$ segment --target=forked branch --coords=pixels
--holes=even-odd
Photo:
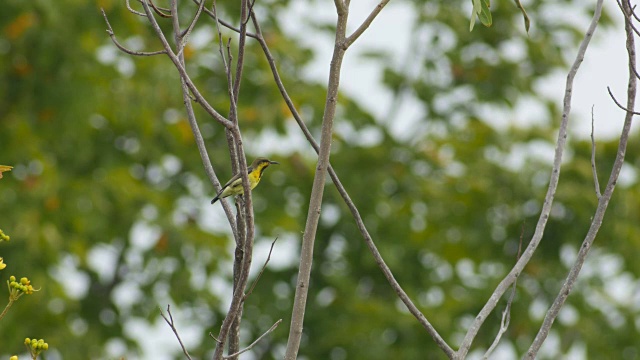
[[[190,360],[192,359],[189,354],[180,337],[170,310],[170,305],[167,305],[167,312],[169,316],[169,318],[166,317],[163,312],[161,308],[159,308],[161,316],[162,316],[165,321],[170,327],[174,333],[186,357]]]
[[[449,358],[453,358],[455,352],[446,342],[438,332],[417,307],[394,277],[392,271],[387,265],[372,239],[356,206],[343,185],[334,169],[329,162],[328,167],[328,172],[335,186],[349,209],[366,244],[390,285],[395,292],[411,313],[432,337],[437,344]],[[252,14],[252,18],[256,31],[256,35],[271,69],[276,84],[286,104],[307,140],[311,145],[317,154],[319,151],[319,145],[311,133],[297,110],[280,77],[275,60],[262,34],[259,22],[255,14]]]
[[[542,238],[551,210],[558,184],[560,174],[562,159],[566,143],[574,80],[585,54],[601,15],[603,0],[598,0],[596,6],[592,20],[579,47],[575,60],[568,73],[564,96],[562,117],[555,150],[554,161],[551,173],[549,184],[539,219],[532,239],[519,260],[506,277],[502,280],[480,312],[474,319],[457,353],[457,359],[464,359],[469,351],[472,343],[484,322],[497,305],[500,299],[521,273],[526,265],[530,261]]]
[[[604,192],[600,198],[588,232],[581,246],[576,259],[567,277],[554,302],[546,314],[544,321],[526,355],[524,359],[533,360],[547,337],[552,325],[572,290],[590,249],[601,226],[610,200],[613,194],[625,157],[627,144],[633,116],[636,114],[633,110],[636,99],[637,79],[635,75],[636,62],[634,32],[631,24],[633,20],[630,2],[627,0],[623,0],[621,6],[625,21],[625,30],[627,38],[626,45],[628,56],[629,77],[627,91],[627,110],[617,153],[609,179]]]

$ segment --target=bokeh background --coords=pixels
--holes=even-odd
[[[4,1],[0,19],[0,163],[16,167],[0,181],[0,228],[12,238],[0,248],[7,265],[0,278],[28,276],[39,292],[19,300],[0,323],[0,358],[22,352],[24,337],[43,338],[50,344],[46,359],[182,359],[180,347],[157,310],[170,304],[182,337],[194,358],[209,358],[215,342],[207,334],[217,333],[230,299],[233,241],[220,206],[208,204],[215,190],[207,180],[184,113],[177,72],[165,56],[134,58],[118,51],[108,37],[99,9],[103,6],[120,41],[137,50],[158,50],[161,46],[144,19],[130,14],[121,1]],[[469,324],[515,261],[521,235],[525,246],[533,233],[547,184],[560,115],[562,80],[593,11],[591,2],[523,2],[533,23],[528,35],[513,1],[492,1],[493,27],[469,30],[470,1],[393,1],[347,57],[333,141],[332,163],[361,213],[368,228],[397,279],[447,341],[457,347]],[[257,236],[253,270],[260,268],[274,239],[278,237],[269,266],[246,303],[241,335],[246,345],[281,318],[282,325],[243,358],[280,359],[286,343],[297,270],[297,257],[313,177],[314,155],[280,97],[258,43],[249,39],[238,112],[249,158],[265,155],[282,163],[269,169],[254,196]],[[328,183],[318,235],[300,359],[441,359],[444,355],[396,297],[375,264],[338,193]],[[621,178],[593,250],[539,357],[543,359],[640,359],[640,250],[639,137],[634,131]],[[510,326],[495,355],[499,359],[519,358],[530,345],[573,260],[597,205],[590,165],[590,108],[578,105],[567,150],[552,215],[538,252],[519,279]],[[309,127],[319,136],[334,17],[333,2],[259,0],[255,7],[287,88]],[[191,75],[210,102],[222,113],[228,112],[225,78],[215,36],[215,23],[203,16],[185,53]],[[231,176],[224,129],[197,108],[198,119],[216,172],[223,180]],[[608,78],[625,68],[624,48],[599,55],[603,66],[587,68],[578,80]],[[625,42],[614,1],[603,15],[594,46]],[[605,184],[618,146],[614,135],[597,141],[597,163],[601,184]],[[498,329],[504,300],[481,329],[470,357],[477,358],[489,347]],[[596,127],[613,135],[624,114],[617,112],[600,116],[596,107]],[[581,81],[575,95],[590,94],[608,104],[604,89]],[[353,3],[352,29],[375,2]],[[219,2],[223,18],[238,22],[236,3]],[[183,24],[192,16],[196,5],[181,1]],[[160,20],[167,31],[170,21]],[[616,91],[622,99],[625,86]]]

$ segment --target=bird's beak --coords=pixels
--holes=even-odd
[[[280,164],[278,162],[274,161],[270,161],[270,164]]]

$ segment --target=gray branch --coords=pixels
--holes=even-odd
[[[350,197],[330,163],[329,162],[328,169],[329,175],[345,203],[348,207],[365,242],[376,262],[382,271],[385,277],[395,292],[411,313],[433,338],[436,343],[450,359],[454,356],[454,350],[445,342],[443,338],[412,301],[392,274],[391,270],[387,265],[372,239],[356,206]],[[319,153],[319,145],[309,130],[296,108],[282,81],[277,69],[276,63],[263,37],[259,23],[255,14],[252,14],[252,18],[256,32],[256,37],[260,44],[271,69],[275,81],[285,102],[306,138],[316,152]]]
[[[594,185],[596,194],[598,201],[601,197],[601,193],[600,186],[597,174],[596,163],[596,146],[594,134],[594,108],[592,105],[591,114],[591,141],[592,145],[591,158],[591,162],[592,172],[594,180]]]
[[[597,0],[595,12],[589,27],[580,45],[574,62],[567,76],[562,117],[558,137],[556,144],[553,167],[547,192],[538,222],[532,239],[519,260],[509,273],[500,283],[479,313],[475,318],[467,332],[457,353],[456,359],[465,359],[473,341],[487,317],[495,308],[500,299],[522,271],[531,258],[542,239],[552,206],[559,179],[562,159],[566,142],[574,79],[581,64],[593,34],[596,28],[601,14],[602,0]]]
[[[624,161],[629,134],[634,113],[633,109],[635,105],[637,81],[635,74],[636,60],[634,38],[634,32],[631,24],[633,20],[631,12],[632,8],[628,0],[624,0],[621,5],[625,19],[625,29],[627,37],[626,44],[628,55],[629,76],[627,98],[627,106],[630,110],[626,112],[625,120],[620,138],[617,154],[605,191],[600,198],[589,230],[581,246],[576,260],[554,302],[548,311],[541,327],[526,355],[525,359],[533,360],[546,338],[554,321],[572,290],[590,249],[600,228],[610,200],[613,194]],[[602,0],[598,0],[598,9],[602,4]]]

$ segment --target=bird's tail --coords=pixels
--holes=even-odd
[[[214,203],[219,200],[219,196],[218,195],[212,199],[211,204],[215,204]]]

